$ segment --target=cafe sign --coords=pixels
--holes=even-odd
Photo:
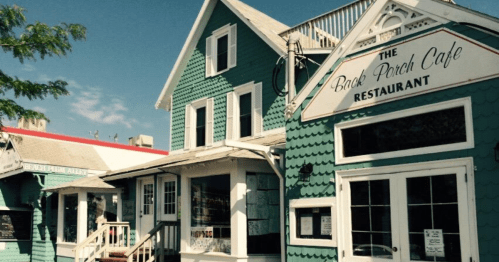
[[[333,72],[302,113],[302,121],[307,121],[401,99],[494,78],[499,76],[499,52],[487,46],[461,35],[446,29],[440,29],[405,41],[345,60]]]

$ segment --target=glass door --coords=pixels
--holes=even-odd
[[[471,256],[469,217],[465,167],[459,167],[398,173],[386,175],[373,175],[358,177],[348,177],[343,184],[346,188],[342,194],[343,204],[348,210],[342,209],[347,215],[344,221],[347,222],[343,231],[346,242],[345,253],[345,261],[438,261],[457,262],[468,261]]]
[[[454,262],[469,261],[470,253],[468,218],[468,207],[465,171],[464,167],[433,170],[429,170],[406,173],[400,179],[400,187],[405,190],[400,198],[401,221],[405,221],[401,225],[402,239],[404,243],[402,253],[406,261],[441,261]]]
[[[399,248],[399,241],[397,207],[397,199],[393,197],[396,183],[392,182],[389,176],[376,176],[375,178],[365,177],[356,178],[350,180],[346,189],[349,195],[348,204],[350,216],[349,223],[347,223],[348,231],[346,235],[349,245],[345,254],[347,261],[400,261]]]

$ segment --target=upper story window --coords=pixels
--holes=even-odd
[[[196,110],[196,145],[197,147],[201,146],[205,146],[206,142],[206,133],[205,135],[206,129],[206,107],[202,107],[197,109]]]
[[[214,76],[222,73],[236,66],[237,58],[237,29],[236,24],[232,25],[228,24],[223,27],[216,30],[212,33],[212,35],[206,38],[206,77]]]
[[[204,98],[195,101],[187,105],[185,111],[185,126],[184,149],[188,150],[196,147],[205,146],[211,146],[213,142],[213,118],[214,98]]]
[[[239,98],[239,110],[240,132],[240,137],[252,136],[251,112],[252,106],[251,93],[246,93],[248,94],[241,95]]]
[[[227,128],[226,139],[231,140],[235,140],[243,137],[256,136],[260,135],[263,130],[262,105],[262,83],[250,82],[235,88],[233,92],[227,93]]]
[[[465,149],[474,147],[471,108],[471,101],[469,97],[426,106],[391,113],[383,115],[340,123],[335,126],[336,148],[336,163],[340,164],[389,158]]]

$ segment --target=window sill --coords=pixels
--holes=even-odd
[[[336,241],[332,240],[318,239],[303,239],[294,238],[290,239],[290,245],[303,246],[312,246],[331,247],[335,247],[337,246]]]
[[[212,78],[219,75],[224,73],[230,70],[232,68],[228,68],[223,70],[218,72],[215,72],[210,76],[206,78]]]

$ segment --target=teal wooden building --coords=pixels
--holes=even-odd
[[[377,0],[359,18],[328,56],[312,78],[290,103],[286,125],[286,199],[288,214],[287,261],[491,261],[499,260],[498,222],[499,126],[499,20],[452,3],[439,1]]]
[[[66,136],[19,128],[3,127],[0,135],[0,261],[22,262],[27,261],[74,261],[73,249],[78,241],[84,239],[97,229],[96,219],[104,219],[111,221],[121,221],[121,208],[117,202],[122,190],[106,185],[97,177],[109,171],[135,165],[164,157],[169,152],[93,140]],[[54,188],[64,186],[58,191],[50,190]],[[76,183],[73,181],[86,181]]]

